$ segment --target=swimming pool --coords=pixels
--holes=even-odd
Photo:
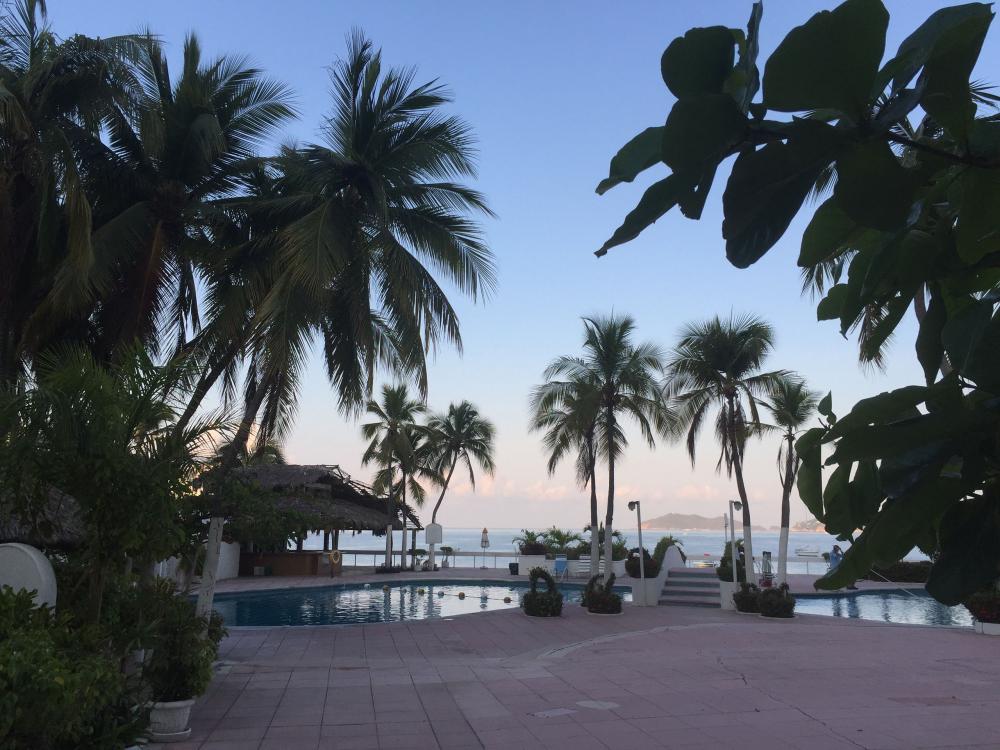
[[[946,606],[936,601],[923,590],[896,590],[861,591],[849,594],[811,595],[797,595],[796,613],[813,614],[907,624],[917,624],[954,627],[972,627],[972,617],[964,606]]]
[[[368,588],[360,584],[355,584],[222,594],[215,596],[214,607],[223,617],[227,626],[346,625],[363,623],[392,622],[448,617],[476,612],[518,608],[521,596],[530,588],[527,582],[513,582],[509,584],[493,581],[475,580],[452,582],[426,580],[390,584],[389,592],[383,592],[381,583],[372,583]],[[566,603],[578,603],[584,588],[583,584],[560,584]],[[627,602],[631,600],[630,588],[615,587]],[[503,601],[505,597],[511,598],[509,604]]]

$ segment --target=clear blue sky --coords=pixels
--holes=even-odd
[[[618,147],[642,128],[663,122],[672,100],[659,75],[659,58],[667,43],[690,27],[719,24],[745,27],[750,0],[645,2],[321,2],[245,0],[174,0],[150,3],[127,0],[49,0],[50,18],[58,32],[108,36],[148,26],[168,43],[172,60],[178,58],[185,33],[195,30],[208,54],[241,53],[295,90],[301,117],[288,128],[287,139],[313,140],[328,103],[326,66],[344,52],[344,37],[353,26],[363,28],[392,64],[419,67],[418,80],[438,78],[455,92],[453,111],[470,121],[479,139],[481,188],[499,216],[485,227],[500,268],[500,291],[487,305],[474,306],[458,298],[466,353],[440,352],[430,374],[430,406],[443,410],[451,400],[469,398],[498,423],[498,475],[473,495],[460,486],[443,507],[439,520],[448,526],[582,526],[588,519],[587,501],[567,470],[548,478],[538,436],[527,433],[527,397],[550,358],[579,349],[582,314],[616,311],[635,316],[642,337],[670,347],[682,323],[732,311],[757,313],[776,325],[778,344],[771,365],[799,371],[816,390],[834,390],[834,405],[842,410],[864,395],[922,380],[912,350],[915,329],[909,316],[896,337],[886,373],[861,372],[856,363],[856,343],[842,339],[833,323],[816,323],[814,302],[800,296],[796,260],[805,215],[799,217],[777,247],[751,269],[738,271],[726,263],[720,229],[723,176],[716,183],[701,222],[690,222],[673,211],[635,241],[598,260],[591,254],[611,233],[653,176],[599,197],[593,192]],[[734,490],[714,469],[718,452],[706,437],[694,471],[680,446],[661,446],[653,453],[636,443],[618,472],[620,525],[625,523],[624,500],[643,498],[645,517],[670,511],[720,515]],[[363,446],[356,426],[338,414],[317,360],[305,382],[297,424],[286,450],[294,462],[339,463],[361,479],[371,473],[359,466]],[[757,524],[777,525],[779,497],[773,440],[750,448],[748,479]],[[789,29],[835,3],[775,0],[764,3],[761,62]],[[942,3],[892,0],[888,48],[890,55],[902,38]],[[998,31],[993,30],[980,61],[980,77],[989,80],[998,60]],[[808,517],[804,507],[795,503],[792,520]]]

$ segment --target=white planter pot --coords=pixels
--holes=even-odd
[[[621,578],[626,576],[625,560],[612,561],[612,571],[616,578]]]
[[[974,626],[975,632],[988,635],[1000,636],[1000,623],[987,623],[974,620]]]
[[[740,584],[729,581],[720,581],[720,605],[723,610],[735,610],[735,604],[732,597]]]
[[[519,555],[518,559],[519,567],[519,575],[528,575],[531,569],[537,567],[541,567],[551,572],[553,561],[548,561],[548,565],[544,555]]]
[[[150,728],[151,738],[157,742],[171,742],[184,740],[191,734],[188,725],[191,709],[194,703],[194,699],[182,700],[184,701],[153,702],[150,713]]]

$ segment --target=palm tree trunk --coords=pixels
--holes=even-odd
[[[598,575],[600,558],[600,546],[597,491],[596,484],[596,455],[593,442],[593,429],[587,437],[587,444],[589,468],[590,502],[591,553],[590,572],[591,577]]]
[[[217,578],[224,520],[221,515],[215,515],[211,518],[206,546],[206,552],[196,611],[199,616],[207,617],[211,614]],[[255,392],[246,405],[243,418],[235,436],[227,448],[218,472],[224,477],[234,466],[242,450],[246,448],[254,421],[266,394],[266,386],[262,382],[257,385]],[[220,512],[216,503],[216,513]]]
[[[614,506],[615,476],[614,445],[608,444],[608,490],[606,511],[604,544],[605,550],[605,581],[612,574],[613,562],[613,543],[612,539]],[[613,407],[607,406],[607,423],[606,432],[609,443],[613,442],[614,426],[614,420]]]
[[[781,513],[781,524],[780,528],[777,577],[779,586],[787,581],[788,540],[790,521],[790,496],[795,477],[794,472],[795,467],[794,458],[794,434],[790,431],[786,436],[787,446],[786,466],[783,479]]]
[[[730,396],[727,399],[727,427],[733,459],[733,468],[736,479],[738,491],[742,505],[743,536],[744,540],[746,583],[754,583],[751,519],[747,493],[742,472],[742,446],[736,439],[734,397]],[[734,549],[734,565],[736,552]]]
[[[458,460],[458,455],[456,454],[450,468],[438,499],[433,509],[431,523],[436,523],[436,516],[443,500],[451,479]],[[429,560],[431,571],[435,571],[435,543],[429,543]]]
[[[406,482],[407,476],[403,472],[402,477],[401,499],[402,521],[401,548],[400,557],[401,555],[401,566],[402,571],[406,569],[407,539],[407,521],[406,498]]]
[[[388,524],[386,528],[386,547],[384,564],[387,572],[392,568],[393,519],[395,512],[395,490],[393,480],[393,473],[392,465],[390,462],[389,471],[389,484],[390,490],[387,499],[387,506]]]

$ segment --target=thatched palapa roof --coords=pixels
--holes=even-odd
[[[30,518],[16,514],[0,500],[0,543],[21,543],[41,548],[70,550],[81,545],[85,534],[78,504],[74,498],[52,487],[48,492],[48,501],[38,506]]]
[[[325,529],[384,531],[389,522],[386,507],[386,498],[377,494],[372,487],[353,479],[337,465],[309,465],[268,464],[238,468],[235,475],[273,492],[275,504],[284,509],[303,513],[317,519]],[[410,507],[406,506],[408,528],[422,528],[419,519]],[[393,520],[393,529],[402,530],[401,515]]]

